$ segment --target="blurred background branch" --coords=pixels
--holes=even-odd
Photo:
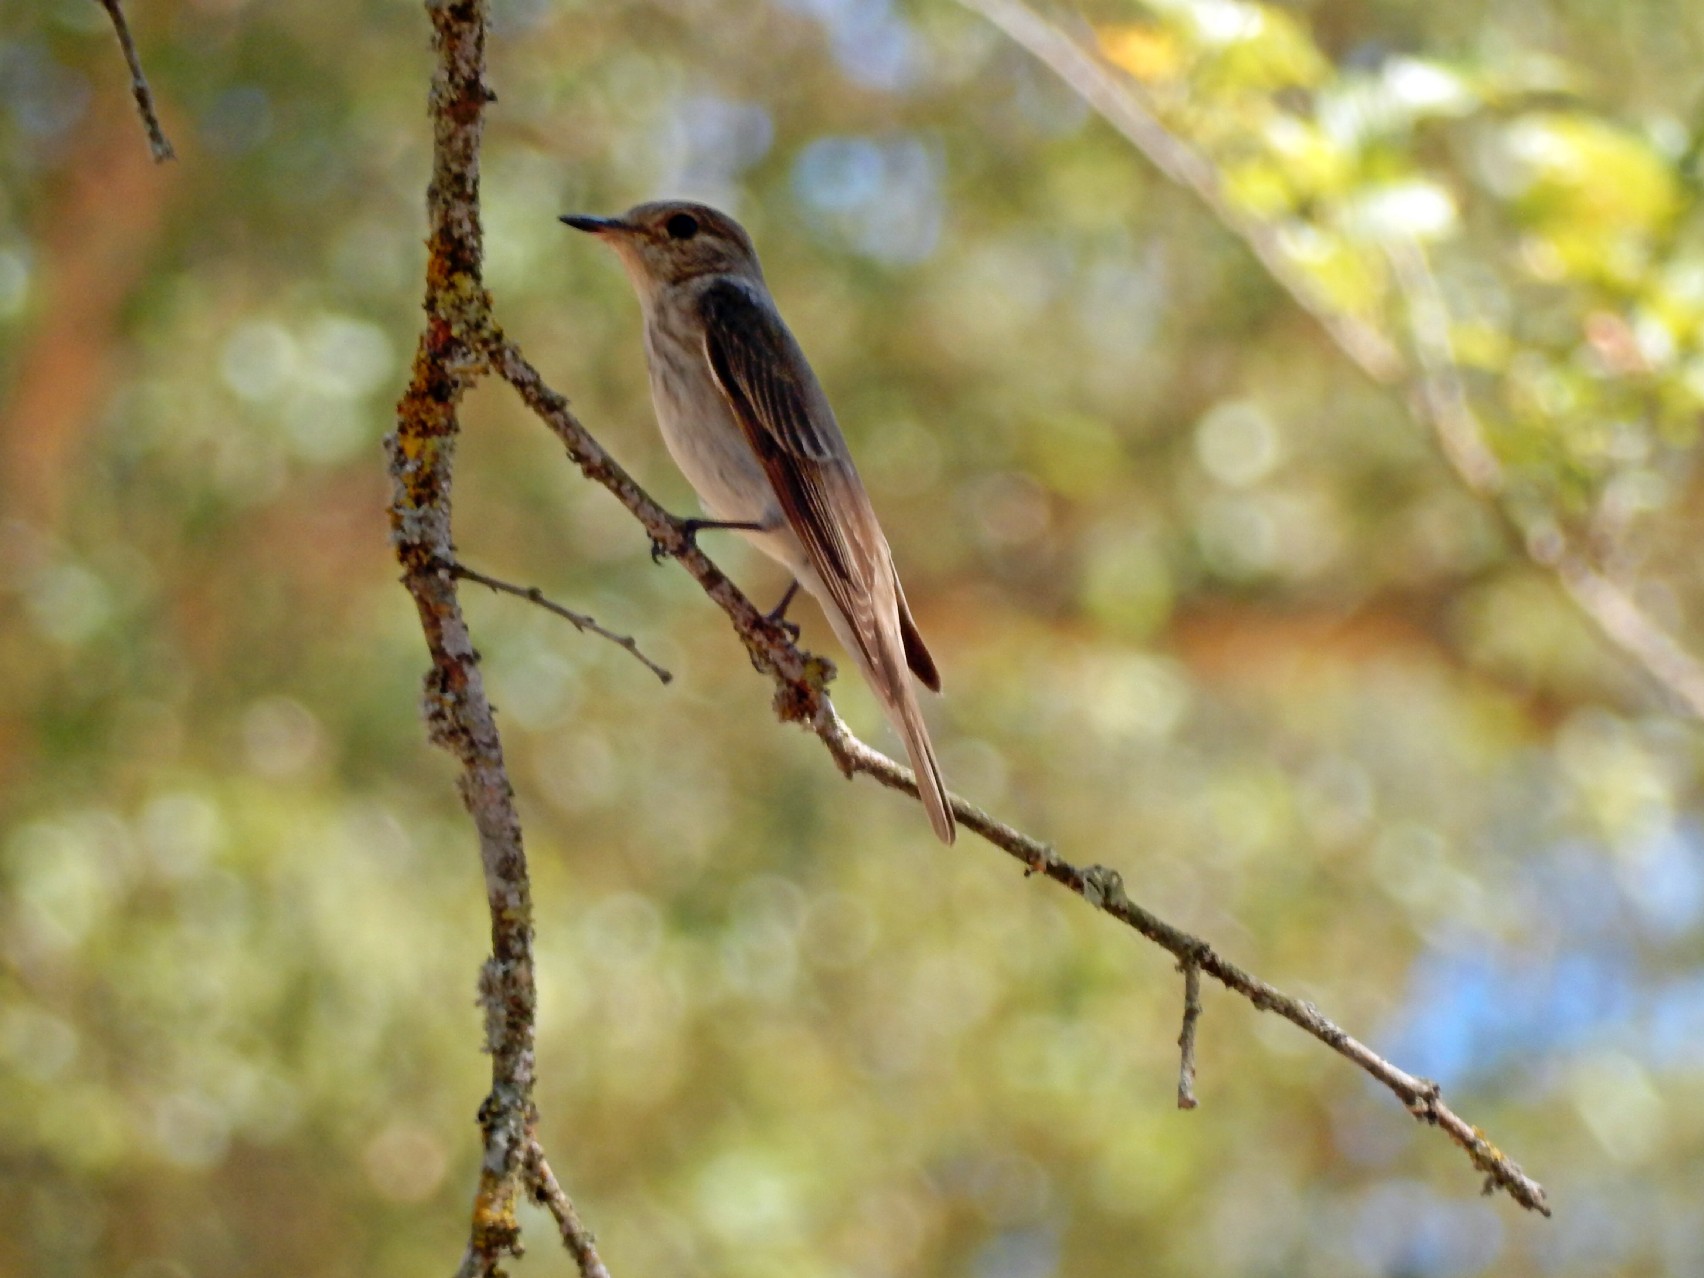
[[[1226,228],[1243,240],[1266,270],[1325,331],[1352,362],[1377,383],[1409,381],[1410,403],[1466,487],[1493,507],[1535,562],[1555,573],[1567,595],[1612,643],[1692,716],[1704,721],[1704,664],[1637,603],[1630,589],[1601,572],[1550,511],[1537,509],[1531,492],[1511,494],[1502,469],[1474,412],[1453,353],[1447,307],[1421,245],[1396,227],[1387,228],[1382,237],[1418,372],[1410,378],[1395,341],[1367,319],[1337,305],[1286,244],[1276,219],[1260,217],[1227,196],[1223,178],[1207,154],[1162,122],[1137,79],[1111,65],[1091,31],[1079,40],[1020,0],[961,0],[1038,58],[1170,179],[1197,194]],[[1258,24],[1261,11],[1250,7],[1242,20]]]
[[[1402,357],[1388,337],[1362,318],[1341,309],[1293,260],[1275,226],[1238,208],[1227,195],[1213,163],[1184,139],[1168,129],[1129,84],[1093,50],[1019,0],[960,0],[986,18],[1042,62],[1153,163],[1167,178],[1197,195],[1226,228],[1243,240],[1272,277],[1320,324],[1350,359],[1375,382],[1396,381],[1405,372]]]
[[[1411,339],[1421,374],[1411,392],[1421,415],[1430,423],[1445,457],[1470,491],[1488,502],[1503,515],[1515,541],[1535,562],[1555,573],[1567,594],[1611,642],[1635,661],[1677,704],[1704,722],[1704,664],[1638,604],[1629,587],[1604,573],[1550,511],[1533,508],[1531,495],[1510,494],[1504,468],[1491,450],[1484,429],[1475,412],[1454,355],[1447,308],[1422,246],[1410,240],[1388,246],[1394,275],[1406,303]],[[1602,547],[1602,557],[1613,562],[1619,549],[1613,545]]]

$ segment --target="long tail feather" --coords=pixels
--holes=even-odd
[[[915,694],[908,685],[902,684],[899,690],[896,727],[904,738],[911,765],[916,777],[920,795],[935,833],[944,844],[951,845],[955,841],[956,827],[930,738]]]

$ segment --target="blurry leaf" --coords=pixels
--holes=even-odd
[[[1151,0],[1151,8],[1165,15],[1190,40],[1212,54],[1211,69],[1216,81],[1229,91],[1266,90],[1287,87],[1311,87],[1328,78],[1331,66],[1315,45],[1306,27],[1294,16],[1274,7],[1237,0]]]
[[[1502,134],[1502,152],[1509,166],[1498,174],[1497,184],[1517,218],[1549,244],[1566,270],[1590,277],[1628,280],[1642,268],[1649,239],[1667,228],[1681,208],[1678,178],[1667,162],[1647,141],[1612,123],[1578,114],[1536,113],[1517,118]]]
[[[1264,158],[1224,164],[1220,172],[1222,191],[1232,206],[1262,221],[1272,221],[1293,210],[1296,202],[1291,182],[1281,166]]]
[[[1132,23],[1098,28],[1096,34],[1101,50],[1108,60],[1140,81],[1149,82],[1168,80],[1179,74],[1186,63],[1179,39],[1169,29],[1149,24]]]
[[[1263,123],[1262,134],[1293,190],[1309,197],[1330,197],[1341,193],[1353,178],[1352,158],[1312,120],[1287,112],[1275,112]]]
[[[1345,223],[1355,234],[1375,242],[1435,241],[1447,238],[1456,230],[1458,221],[1455,201],[1450,192],[1440,184],[1422,179],[1362,187],[1345,203]]]
[[[1334,307],[1359,315],[1375,313],[1383,294],[1383,268],[1338,232],[1296,219],[1280,226],[1279,241],[1287,256],[1299,267]]]

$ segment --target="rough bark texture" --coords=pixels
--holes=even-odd
[[[430,97],[435,163],[427,196],[429,228],[424,327],[409,384],[398,406],[397,430],[387,441],[393,488],[391,531],[405,586],[416,603],[431,663],[424,687],[423,712],[430,738],[460,763],[459,790],[478,833],[491,922],[492,951],[478,980],[493,1084],[479,1112],[485,1150],[462,1275],[499,1274],[502,1257],[522,1252],[514,1205],[523,1186],[555,1212],[587,1278],[606,1272],[536,1142],[533,1095],[536,1000],[530,883],[521,832],[498,732],[457,593],[451,526],[453,465],[460,399],[480,374],[482,343],[469,336],[487,321],[489,301],[482,284],[479,155],[484,108],[491,96],[483,80],[486,9],[482,0],[428,4],[438,57]]]

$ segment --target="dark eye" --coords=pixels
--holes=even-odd
[[[698,220],[689,213],[677,213],[666,220],[665,229],[671,238],[677,240],[687,240],[696,235],[700,229]]]

